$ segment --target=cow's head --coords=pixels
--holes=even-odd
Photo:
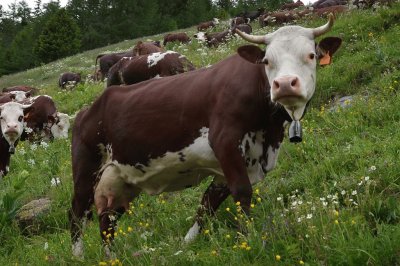
[[[332,14],[330,14],[328,23],[322,26],[315,28],[305,28],[298,26],[286,26],[266,35],[256,36],[247,34],[240,31],[236,30],[241,37],[250,42],[258,44],[267,44],[266,51],[262,51],[258,46],[250,45],[240,47],[238,50],[239,55],[252,63],[264,64],[266,73],[271,87],[270,96],[272,102],[277,102],[283,105],[293,120],[298,121],[302,117],[307,103],[314,94],[316,82],[316,70],[317,60],[321,59],[321,63],[327,64],[330,63],[332,54],[338,49],[341,43],[341,39],[334,37],[325,38],[316,45],[314,39],[324,34],[330,30],[333,25],[334,19]]]
[[[32,109],[31,105],[24,105],[19,103],[13,102],[9,102],[0,106],[0,111],[1,131],[4,137],[11,147],[13,148],[15,143],[19,138],[23,132],[24,124],[24,116]]]
[[[68,138],[68,132],[70,125],[70,117],[66,114],[58,112],[57,112],[55,116],[54,117],[54,121],[52,121],[52,124],[50,129],[52,134],[52,135],[55,139]],[[49,120],[52,119],[49,116]]]

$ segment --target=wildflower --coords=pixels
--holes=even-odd
[[[255,207],[255,204],[252,204],[250,205],[252,209],[253,208]]]
[[[57,178],[52,178],[51,181],[51,186],[56,186],[60,184],[60,178],[56,177]]]
[[[27,161],[29,165],[33,166],[34,164],[35,166],[35,161],[32,159],[28,159],[28,161]]]
[[[367,181],[371,178],[369,176],[365,176],[364,179],[366,181]]]
[[[230,239],[232,237],[228,234],[224,237],[226,237],[226,239]]]
[[[282,197],[277,197],[277,201],[281,201],[282,199]]]
[[[261,202],[261,198],[259,196],[257,199],[257,202]]]
[[[337,226],[339,223],[340,222],[336,219],[334,222]]]
[[[49,146],[48,143],[47,143],[43,141],[42,142],[41,140],[40,145],[45,149]]]
[[[373,33],[371,32],[369,32],[368,36],[372,38],[373,37]]]
[[[341,192],[341,195],[345,195],[346,193],[345,189],[344,191],[343,189]]]
[[[298,224],[299,223],[303,220],[302,219],[300,216],[297,220]]]
[[[237,201],[236,204],[236,206],[240,206],[241,202],[240,204],[240,201]]]
[[[100,263],[99,261],[99,266],[105,266],[108,264],[105,262],[101,261]]]
[[[376,170],[376,166],[372,165],[374,166],[371,166],[369,170],[371,171],[375,171]]]
[[[247,251],[250,251],[251,249],[250,245],[249,247],[248,245],[246,248]]]
[[[217,255],[217,251],[216,250],[212,250],[211,253],[214,257],[215,256]]]
[[[230,212],[230,208],[228,206],[226,209],[227,212]]]
[[[355,190],[353,190],[351,194],[354,196],[357,195],[357,191]]]
[[[205,230],[204,231],[205,236],[206,235],[209,234],[210,231],[207,229]]]
[[[47,250],[48,248],[48,242],[45,242],[44,245],[44,250]]]
[[[307,214],[306,218],[309,219],[310,219],[314,216],[311,214]]]
[[[132,232],[133,230],[133,228],[129,226],[127,229],[128,232]]]
[[[31,146],[31,150],[34,151],[37,149],[37,144],[32,144]]]
[[[352,220],[351,223],[353,225],[357,224],[356,223],[355,220]]]
[[[299,263],[300,265],[304,265],[304,261],[300,260]]]
[[[333,213],[337,218],[339,216],[339,212],[336,210],[334,210]]]
[[[180,250],[175,253],[173,254],[176,256],[182,253],[184,251]]]
[[[280,255],[276,255],[275,257],[276,261],[280,261],[281,260],[281,256]]]

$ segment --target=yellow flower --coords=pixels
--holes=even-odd
[[[369,32],[368,36],[371,37],[373,37],[373,33],[371,32]]]
[[[144,204],[141,203],[140,206],[142,209],[144,206]]]
[[[236,206],[240,206],[241,202],[240,204],[240,201],[237,201],[236,204]]]
[[[255,207],[255,204],[252,204],[250,205],[252,209],[253,208]]]
[[[129,226],[127,230],[128,232],[132,232],[133,230],[133,228]]]
[[[99,266],[105,266],[108,264],[105,262],[101,261],[100,263],[99,261]]]
[[[227,239],[230,239],[231,237],[228,233],[226,236]]]
[[[250,251],[251,249],[250,245],[249,247],[248,245],[246,248],[247,251]]]
[[[304,265],[304,261],[300,260],[299,263],[300,265]]]
[[[281,260],[281,256],[280,255],[276,255],[275,257],[276,261],[280,261]]]
[[[353,225],[357,224],[356,223],[355,220],[352,220],[351,223]]]
[[[217,251],[216,250],[212,250],[211,253],[212,255],[216,256],[217,255]]]
[[[259,192],[259,190],[258,187],[255,191],[255,195],[256,193],[258,196]]]
[[[257,199],[257,202],[261,202],[261,198],[259,196]]]
[[[336,210],[334,210],[333,213],[337,218],[339,216],[339,212]]]
[[[229,212],[230,210],[229,206],[228,208],[227,206],[226,211]]]
[[[205,235],[209,234],[210,231],[207,229],[205,231],[204,229],[204,234],[207,234]]]
[[[337,226],[339,223],[340,222],[336,219],[334,222]]]

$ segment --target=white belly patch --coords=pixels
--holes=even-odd
[[[202,180],[210,175],[214,175],[224,181],[223,173],[208,140],[208,128],[204,127],[200,129],[200,136],[195,139],[193,143],[179,151],[175,152],[167,152],[162,156],[150,160],[147,165],[138,164],[132,165],[122,164],[115,160],[112,160],[112,147],[103,148],[106,152],[100,172],[104,174],[111,173],[118,173],[119,177],[107,177],[101,176],[100,179],[118,179],[117,183],[121,181],[134,186],[151,195],[159,194],[165,191],[177,191],[189,187],[198,185]],[[245,160],[249,177],[252,184],[256,183],[263,179],[265,175],[265,171],[270,171],[275,165],[277,154],[279,149],[274,149],[270,146],[267,151],[263,152],[264,139],[263,132],[248,132],[240,143],[239,147]],[[117,167],[119,171],[104,171],[108,167]],[[264,154],[267,154],[267,158],[264,158]]]

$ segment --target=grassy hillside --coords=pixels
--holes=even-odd
[[[201,236],[191,245],[183,245],[182,238],[190,227],[202,194],[210,181],[204,182],[198,187],[180,192],[155,196],[143,195],[132,203],[131,212],[121,218],[115,243],[116,259],[106,260],[101,249],[97,218],[89,223],[84,239],[86,251],[83,261],[72,258],[67,215],[70,205],[72,185],[71,176],[70,140],[59,140],[49,143],[32,144],[20,143],[12,160],[11,171],[1,183],[0,196],[0,257],[1,265],[367,265],[400,265],[400,50],[400,5],[396,4],[391,10],[355,11],[338,17],[330,36],[341,36],[344,42],[330,66],[318,70],[317,89],[310,108],[303,121],[304,141],[296,145],[284,141],[276,169],[270,173],[264,181],[256,186],[253,201],[252,216],[248,219],[239,212],[230,198],[221,206],[215,219],[209,220]],[[66,71],[81,71],[85,74],[92,73],[95,56],[100,52],[129,49],[137,40],[132,40],[81,54],[21,73],[0,78],[0,87],[21,84],[36,86],[55,99],[60,110],[72,114],[91,101],[104,90],[104,84],[82,84],[72,91],[61,91],[56,87],[59,73]],[[209,49],[196,42],[186,45],[173,45],[167,47],[186,55],[198,68],[212,64],[235,52],[236,48],[245,43],[238,38],[216,49]],[[20,229],[13,218],[15,212],[23,203],[46,196],[52,200],[51,210],[32,228]],[[353,100],[344,107],[331,111],[333,98],[353,94]],[[248,226],[248,235],[239,234],[235,228],[236,219]],[[303,26],[316,26],[326,22],[320,19],[298,21]],[[270,27],[259,29],[254,23],[255,33],[265,33],[274,30]],[[60,179],[60,185],[52,186],[51,180],[56,177]],[[152,40],[162,36],[150,36]],[[185,31],[195,33],[192,28]]]

